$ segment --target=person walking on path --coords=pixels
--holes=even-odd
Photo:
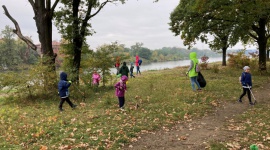
[[[133,78],[131,77],[135,78],[134,74],[133,76],[133,71],[134,67],[132,62],[131,61],[130,68],[130,78]]]
[[[126,82],[128,81],[128,77],[125,75],[123,75],[120,80],[119,82],[114,85],[115,89],[115,94],[118,98],[119,102],[119,106],[120,110],[124,110],[125,98],[125,93],[127,89]]]
[[[128,77],[129,72],[129,68],[126,66],[126,62],[123,62],[123,64],[119,71],[119,75],[120,73],[122,77],[124,75]]]
[[[66,101],[70,106],[70,107],[74,109],[77,105],[74,104],[70,101],[69,96],[69,92],[68,88],[69,88],[72,82],[67,80],[67,74],[65,72],[61,72],[60,75],[60,80],[58,84],[58,92],[61,99],[59,105],[59,110],[62,111],[63,111],[63,108],[62,107],[64,102]]]
[[[196,71],[196,63],[197,65],[199,61],[198,61],[196,52],[191,52],[190,55],[190,66],[187,73],[185,74],[189,75],[191,82],[192,90],[195,91],[196,91],[195,84],[196,84],[198,88],[198,89],[196,90],[201,91],[201,89],[200,85],[197,80],[198,74]]]
[[[139,72],[140,76],[141,74],[140,69],[139,60],[140,60],[138,55],[136,55],[135,64],[137,71],[137,76]]]
[[[243,92],[240,97],[238,101],[238,102],[242,103],[242,99],[247,93],[249,101],[250,105],[254,105],[254,104],[251,100],[251,91],[250,91],[252,87],[252,77],[250,71],[250,67],[248,66],[246,66],[243,68],[244,72],[242,72],[241,77],[241,84],[243,88]]]

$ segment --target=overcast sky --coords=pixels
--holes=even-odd
[[[173,33],[169,29],[168,23],[170,22],[169,18],[170,14],[177,5],[180,0],[161,0],[157,3],[153,3],[154,0],[128,0],[125,5],[119,4],[116,5],[112,4],[106,5],[104,9],[90,21],[91,24],[96,33],[92,36],[87,38],[87,42],[91,48],[95,48],[103,44],[108,44],[115,41],[121,44],[124,44],[129,47],[137,42],[143,43],[145,47],[152,49],[158,49],[164,47],[184,47],[182,41],[179,36],[175,37]],[[2,5],[6,6],[12,16],[16,19],[19,24],[23,34],[26,36],[31,36],[35,43],[39,43],[37,31],[33,17],[34,16],[32,8],[27,0],[0,0],[1,7],[0,20],[0,30],[2,31],[5,25],[8,25],[14,27],[13,23],[2,13],[4,12]],[[55,26],[53,29],[53,40],[60,40],[61,38]],[[209,48],[208,46],[200,43],[194,46],[201,49]],[[241,44],[238,44],[237,48],[242,48]]]

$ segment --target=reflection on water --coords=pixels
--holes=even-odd
[[[142,65],[140,69],[141,71],[154,70],[160,70],[164,69],[169,68],[169,69],[181,66],[189,66],[190,64],[190,60],[179,60],[181,61],[176,61],[160,62],[152,63],[144,65]],[[222,58],[220,57],[216,57],[218,58],[209,58],[208,62],[213,62],[222,61]]]
[[[189,66],[190,62],[190,60],[178,60],[180,61],[175,61],[159,62],[155,62],[148,64],[142,64],[142,66],[140,68],[141,72],[149,70],[158,70],[167,69],[167,68],[169,69],[181,66]],[[211,62],[215,62],[222,61],[222,58],[221,57],[217,57],[215,58],[209,58],[208,62],[211,63]],[[113,68],[111,70],[113,74],[114,72],[115,74],[116,70],[117,69]],[[136,66],[134,66],[134,72],[136,72]],[[130,65],[127,66],[130,67]]]

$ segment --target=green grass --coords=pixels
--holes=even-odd
[[[49,149],[70,148],[75,149],[117,149],[130,142],[135,140],[140,132],[148,132],[153,130],[157,130],[164,126],[169,128],[179,121],[184,121],[185,116],[193,117],[197,117],[201,116],[207,112],[213,110],[214,104],[225,101],[230,102],[235,102],[242,91],[238,82],[238,78],[242,70],[223,67],[216,73],[212,70],[203,70],[202,72],[207,81],[207,85],[203,92],[198,93],[192,91],[189,78],[185,76],[186,68],[180,68],[143,72],[141,76],[129,80],[127,85],[129,90],[126,94],[126,112],[120,112],[118,109],[118,99],[114,96],[114,87],[99,88],[99,93],[94,93],[89,89],[85,89],[87,97],[85,102],[76,89],[71,87],[71,101],[79,105],[84,102],[86,106],[79,106],[73,111],[65,102],[64,107],[65,111],[61,114],[58,110],[59,99],[55,97],[32,101],[20,98],[9,98],[5,97],[0,99],[0,147],[7,149],[39,149],[46,147]],[[248,113],[242,118],[245,120],[251,117],[260,122],[264,122],[263,116],[258,114],[269,114],[269,106],[264,106],[267,107],[262,110],[256,108],[257,114]],[[254,81],[254,88],[258,87],[268,80],[268,76],[259,76],[257,72],[252,72]],[[266,137],[266,131],[258,131],[256,132],[261,132],[256,139],[260,139],[264,134]],[[224,147],[223,143],[213,143],[213,147]],[[255,126],[251,126],[245,129],[254,130]],[[269,130],[268,125],[259,129]],[[141,105],[137,110],[135,106],[137,104]],[[257,116],[261,116],[262,118],[257,120]],[[245,145],[248,143],[240,143]]]

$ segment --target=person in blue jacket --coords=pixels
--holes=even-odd
[[[244,95],[245,96],[247,93],[250,105],[254,105],[254,104],[251,100],[251,91],[250,91],[252,87],[252,77],[250,71],[250,67],[248,66],[246,66],[243,68],[244,72],[242,72],[241,79],[241,83],[243,88],[243,92],[238,101],[241,103],[242,103],[242,99]]]
[[[63,104],[65,101],[69,104],[71,108],[74,108],[78,105],[75,105],[70,101],[69,96],[69,92],[68,88],[69,88],[72,82],[67,80],[67,73],[63,72],[61,72],[60,75],[60,80],[58,84],[58,92],[61,99],[60,101],[59,108],[60,111],[63,111],[63,107],[62,109]]]

